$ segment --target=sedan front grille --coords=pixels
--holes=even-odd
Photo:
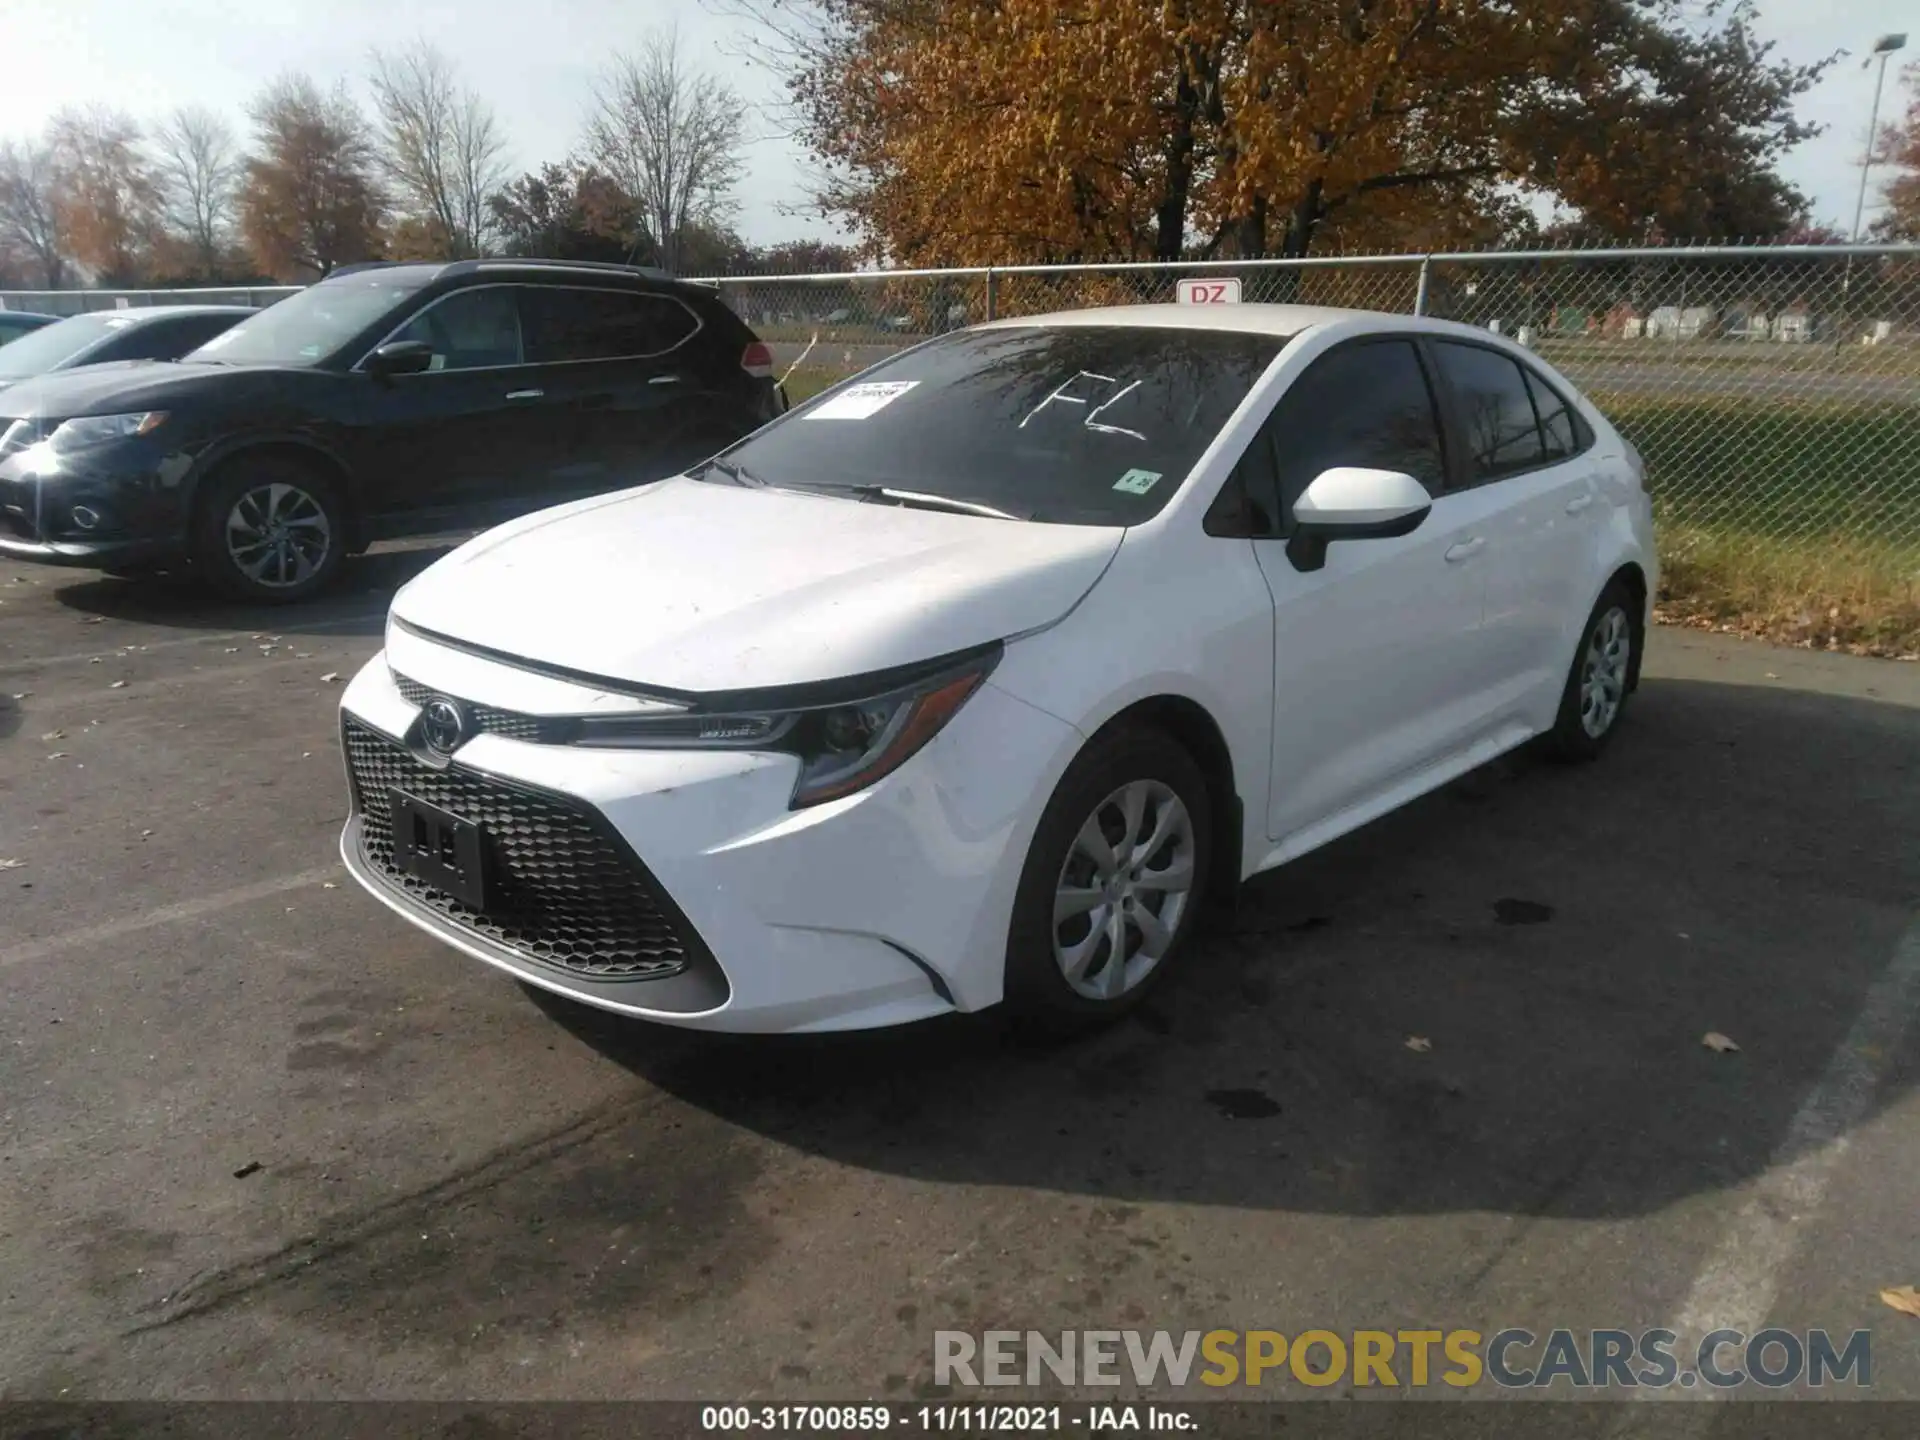
[[[570,717],[543,717],[462,701],[478,733],[492,734],[511,739],[548,744],[566,743],[577,732],[578,722]],[[422,706],[438,692],[412,679],[393,672],[392,678],[402,697],[416,707]]]
[[[590,807],[566,797],[520,786],[455,765],[439,770],[420,761],[405,746],[347,717],[342,726],[363,857],[389,886],[446,919],[517,956],[600,981],[653,980],[681,974],[705,949],[641,862]],[[389,792],[395,789],[482,827],[487,848],[488,894],[486,913],[477,912],[395,865]]]

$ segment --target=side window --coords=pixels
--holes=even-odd
[[[1277,479],[1274,456],[1273,421],[1270,416],[1249,444],[1202,521],[1206,534],[1233,537],[1269,537],[1281,533],[1277,511]]]
[[[664,296],[564,287],[528,287],[522,291],[527,315],[529,355],[535,363],[638,358],[662,354],[679,346],[698,329],[698,321],[686,307]]]
[[[512,288],[489,286],[456,292],[430,305],[391,339],[395,342],[424,342],[433,348],[432,371],[514,366],[523,363],[519,316]]]
[[[1275,444],[1282,532],[1290,531],[1292,507],[1313,479],[1330,467],[1355,466],[1408,472],[1435,495],[1445,488],[1445,464],[1435,402],[1419,356],[1411,341],[1392,340],[1354,344],[1336,349],[1313,364],[1284,394],[1268,427]]]
[[[1455,394],[1466,429],[1466,441],[1473,468],[1473,483],[1481,483],[1541,465],[1546,459],[1540,425],[1520,366],[1514,360],[1488,348],[1440,341],[1435,346],[1443,370]]]
[[[99,358],[119,360],[150,359],[173,359],[193,349],[229,325],[224,319],[217,325],[210,323],[215,317],[194,316],[157,319],[127,329],[113,339],[99,354]]]
[[[1588,447],[1591,439],[1584,424],[1558,392],[1531,370],[1521,367],[1539,419],[1543,443],[1543,456],[1549,462],[1572,458]]]

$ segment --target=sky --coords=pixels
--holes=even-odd
[[[805,156],[779,134],[777,79],[751,62],[752,28],[694,0],[279,0],[0,0],[7,52],[18,59],[0,90],[0,138],[33,133],[62,106],[104,102],[147,118],[186,103],[205,104],[241,121],[248,98],[281,72],[302,69],[326,86],[346,79],[364,100],[368,52],[427,37],[455,62],[470,85],[492,101],[510,141],[509,159],[516,172],[567,154],[577,143],[593,77],[614,51],[631,47],[650,30],[677,24],[689,58],[730,81],[749,107],[754,134],[738,199],[738,227],[752,244],[834,235],[830,225],[806,214]],[[1911,48],[1894,63],[1920,56],[1920,0],[1760,0],[1760,28],[1786,58],[1810,61],[1842,48],[1851,51],[1802,102],[1802,117],[1825,124],[1828,132],[1796,149],[1782,168],[1813,201],[1814,219],[1845,231],[1851,227],[1874,76],[1860,61],[1883,32],[1912,31]],[[1890,66],[1882,122],[1897,114],[1903,99]]]

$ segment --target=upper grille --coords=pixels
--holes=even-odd
[[[643,866],[589,808],[557,795],[526,789],[456,766],[436,770],[415,758],[405,747],[348,718],[343,723],[344,744],[360,823],[360,843],[365,857],[390,885],[449,920],[523,957],[598,980],[660,979],[681,973],[701,950]],[[389,795],[394,788],[484,827],[490,910],[478,913],[395,866]]]
[[[578,722],[569,717],[541,717],[463,701],[478,733],[487,733],[517,740],[548,744],[563,743],[573,737]],[[410,704],[421,706],[437,692],[418,682],[394,672],[393,679],[398,690]]]

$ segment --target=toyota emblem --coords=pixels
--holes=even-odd
[[[423,706],[420,718],[421,739],[429,751],[442,757],[450,756],[467,739],[467,723],[465,714],[458,702],[443,696],[433,696]]]

